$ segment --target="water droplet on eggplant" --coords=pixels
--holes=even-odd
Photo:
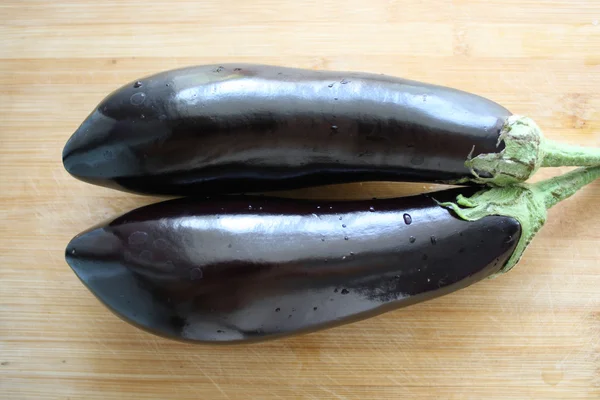
[[[198,280],[202,278],[203,276],[202,270],[199,268],[197,267],[190,270],[190,279],[193,280]]]
[[[146,98],[146,94],[142,92],[139,92],[134,94],[130,97],[130,101],[132,105],[137,106],[141,105],[145,102]]]
[[[410,236],[409,241],[410,243],[414,243],[416,240],[417,239],[413,236]]]
[[[412,222],[412,218],[409,214],[405,213],[403,216],[403,219],[406,225],[410,225]]]
[[[139,231],[137,231],[128,236],[128,244],[132,246],[139,246],[145,244],[148,238],[148,234],[145,232]]]
[[[341,292],[342,296],[343,295],[349,294],[349,291],[347,289],[343,289]]]
[[[140,81],[136,81],[133,86],[134,88],[138,88],[142,86],[142,82]]]

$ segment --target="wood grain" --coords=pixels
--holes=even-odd
[[[192,64],[244,61],[312,68],[379,72],[451,86],[481,94],[536,119],[552,139],[600,147],[600,3],[595,0],[474,0],[268,1],[83,1],[4,0],[0,8],[0,399],[19,399],[591,399],[600,398],[600,183],[593,184],[551,210],[548,223],[535,240],[518,267],[503,277],[482,282],[460,292],[365,321],[314,334],[250,346],[217,347],[180,344],[149,335],[117,319],[87,291],[63,261],[65,243],[76,233],[106,218],[157,200],[86,185],[67,176],[61,165],[61,147],[81,121],[106,94],[127,81],[162,70]],[[368,183],[297,191],[292,195],[306,197],[385,197],[436,189],[432,185]],[[552,169],[539,174],[537,179],[568,170]]]

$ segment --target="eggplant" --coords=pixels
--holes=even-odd
[[[319,330],[360,320],[459,290],[485,278],[505,272],[517,263],[526,246],[544,223],[547,209],[600,175],[600,167],[579,170],[538,184],[482,189],[466,187],[407,197],[362,201],[325,201],[289,199],[265,196],[223,195],[216,197],[174,199],[139,208],[77,235],[66,247],[66,260],[78,277],[97,298],[122,319],[154,334],[173,339],[201,343],[233,343],[259,341]]]
[[[263,192],[362,181],[412,181],[440,183],[505,185],[526,180],[541,166],[600,165],[600,151],[562,145],[545,139],[534,121],[524,116],[514,115],[504,107],[486,98],[456,89],[389,76],[356,72],[319,71],[255,64],[224,64],[197,66],[162,72],[127,84],[107,96],[90,114],[67,142],[63,151],[63,165],[70,174],[85,182],[135,193],[161,195],[200,195]]]

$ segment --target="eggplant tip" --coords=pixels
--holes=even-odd
[[[65,145],[62,152],[62,158],[63,166],[68,173],[78,179],[94,183],[101,180],[113,178],[115,165],[119,160],[114,159],[115,150],[114,146],[105,144],[107,139],[112,133],[115,122],[115,120],[102,114],[99,110],[94,110],[75,131],[68,140]]]
[[[118,238],[102,227],[96,227],[81,233],[73,238],[67,245],[65,251],[65,257],[66,261],[78,277],[84,281],[90,272],[94,272],[90,268],[99,268],[106,262],[117,259],[122,247]]]
[[[84,285],[101,303],[122,320],[155,335],[166,337],[177,340],[183,340],[182,331],[187,322],[184,317],[179,317],[171,308],[167,301],[160,297],[156,297],[153,291],[142,285],[134,272],[121,260],[122,244],[118,237],[104,227],[99,227],[82,233],[73,238],[66,247],[65,254],[66,261],[79,279]]]

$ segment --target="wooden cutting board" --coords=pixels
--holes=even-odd
[[[0,6],[0,395],[4,399],[548,399],[599,399],[600,391],[600,181],[551,210],[548,221],[516,269],[498,279],[488,280],[443,298],[328,331],[263,344],[226,347],[197,346],[172,342],[140,331],[116,318],[85,289],[63,260],[64,246],[74,234],[104,219],[157,200],[87,185],[66,175],[61,164],[61,148],[77,126],[104,96],[124,83],[157,71],[194,64],[242,61],[310,68],[378,72],[455,87],[487,96],[516,112],[534,117],[552,139],[600,147],[600,3],[596,0],[493,0],[485,2],[475,0],[267,1],[82,1],[4,0]],[[432,185],[369,183],[297,191],[292,195],[304,197],[386,197],[436,189]],[[563,167],[542,172],[537,179],[569,170]]]

